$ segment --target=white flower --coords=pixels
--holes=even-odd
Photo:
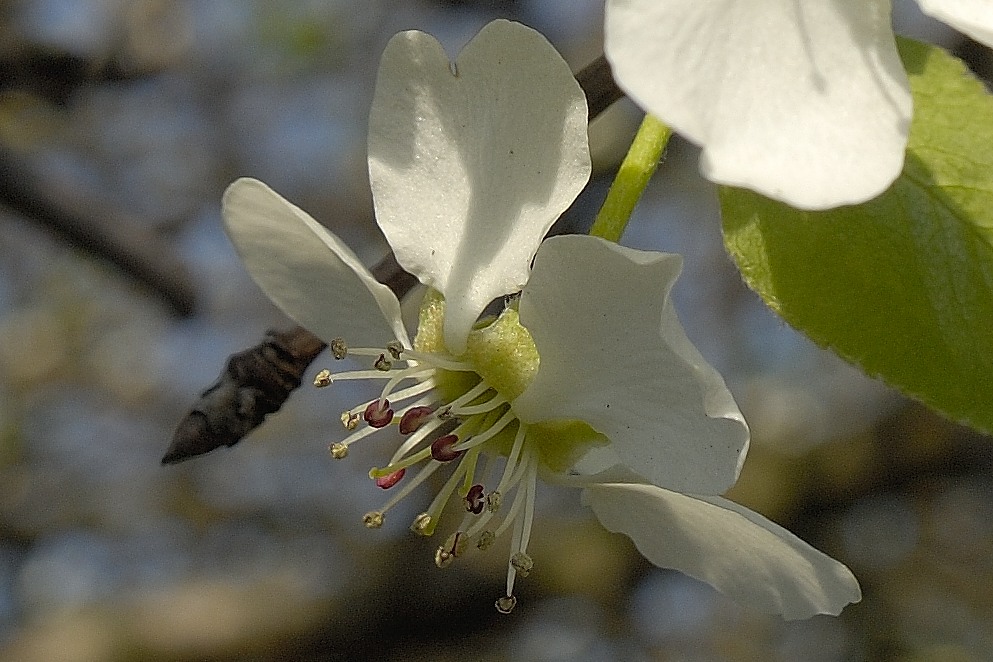
[[[818,209],[863,202],[885,191],[902,169],[912,109],[908,80],[897,52],[890,21],[890,0],[637,0],[608,0],[605,21],[605,51],[619,85],[636,103],[703,148],[700,167],[705,176],[718,183],[750,188],[799,208]],[[988,0],[917,0],[924,11],[993,46],[993,3]]]
[[[748,429],[718,373],[693,348],[678,323],[669,293],[682,265],[677,255],[636,251],[588,236],[541,238],[587,182],[590,173],[584,97],[565,63],[538,33],[514,23],[490,23],[461,53],[453,71],[438,42],[420,32],[405,32],[392,39],[383,57],[370,122],[369,161],[377,218],[399,261],[431,288],[422,303],[416,338],[410,342],[395,295],[378,283],[339,239],[259,181],[239,179],[225,192],[223,212],[227,230],[256,282],[289,316],[328,341],[335,358],[368,357],[373,369],[318,374],[315,384],[354,379],[384,380],[380,395],[343,413],[342,422],[350,434],[330,447],[333,457],[344,458],[350,446],[395,423],[404,440],[386,465],[369,473],[393,498],[364,518],[367,526],[378,529],[390,509],[439,469],[450,477],[411,529],[430,536],[456,492],[466,511],[454,531],[435,552],[436,564],[444,567],[472,547],[487,548],[506,530],[513,530],[505,596],[496,601],[501,612],[514,608],[514,582],[533,568],[527,550],[532,528],[537,478],[586,488],[590,505],[608,528],[627,533],[653,562],[686,571],[749,603],[793,617],[837,611],[858,597],[858,587],[848,570],[760,517],[719,499],[678,494],[720,494],[736,480],[748,443]],[[511,295],[496,317],[477,319],[491,300]]]

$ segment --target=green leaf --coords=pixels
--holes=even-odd
[[[939,48],[901,39],[898,45],[910,78],[915,107],[905,165],[901,176],[882,196],[865,204],[820,212],[800,211],[745,190],[722,188],[721,198],[725,243],[748,284],[783,318],[817,342],[950,417],[986,431],[993,431],[993,98],[959,61]]]

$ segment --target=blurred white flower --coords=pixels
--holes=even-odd
[[[620,86],[634,101],[688,139],[702,146],[701,172],[716,183],[750,188],[799,208],[820,209],[863,202],[882,193],[902,170],[912,108],[908,81],[897,51],[890,22],[891,0],[770,0],[607,0],[604,49]],[[993,45],[993,4],[988,0],[918,0],[923,11],[989,45]]]
[[[428,286],[413,343],[404,329],[396,296],[373,278],[343,242],[258,180],[238,179],[224,195],[226,229],[256,282],[290,317],[328,341],[335,358],[368,357],[372,369],[318,374],[318,386],[356,379],[385,381],[379,396],[342,413],[348,436],[330,447],[333,457],[344,458],[353,444],[395,423],[404,440],[386,465],[369,473],[393,498],[364,517],[367,527],[379,528],[390,509],[440,468],[450,473],[447,482],[410,528],[431,536],[456,492],[463,506],[462,520],[434,555],[437,565],[446,566],[473,546],[483,550],[507,530],[513,530],[506,593],[496,604],[503,613],[514,608],[514,582],[533,568],[527,549],[532,529],[537,478],[587,488],[588,502],[607,527],[629,534],[651,560],[705,579],[733,596],[794,617],[839,610],[859,595],[857,585],[847,569],[756,515],[714,497],[695,498],[677,493],[720,494],[735,482],[748,445],[748,429],[722,379],[689,342],[676,317],[669,292],[682,266],[679,256],[632,250],[588,235],[541,239],[586,183],[590,173],[584,96],[563,60],[540,34],[514,23],[490,23],[461,53],[453,70],[438,42],[420,32],[405,32],[391,40],[382,59],[370,121],[369,162],[377,219],[401,264]],[[510,295],[496,317],[478,318],[490,301]],[[721,572],[737,566],[746,576]]]

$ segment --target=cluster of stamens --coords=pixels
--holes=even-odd
[[[514,524],[506,594],[495,602],[500,613],[509,613],[517,603],[512,591],[516,576],[526,577],[534,565],[526,552],[532,524],[537,464],[537,454],[525,444],[526,425],[518,420],[506,399],[477,374],[473,366],[446,354],[413,351],[394,341],[383,348],[349,348],[343,339],[336,339],[329,345],[335,360],[364,355],[373,359],[373,369],[333,373],[325,369],[315,377],[314,386],[325,387],[342,380],[386,379],[379,396],[342,413],[341,422],[349,433],[344,440],[330,444],[329,451],[336,460],[345,458],[351,445],[394,423],[404,440],[385,467],[371,469],[369,474],[379,488],[397,490],[382,507],[365,515],[363,521],[369,529],[383,526],[387,512],[444,465],[454,465],[451,474],[428,508],[414,519],[410,530],[425,536],[431,536],[454,492],[460,496],[465,512],[461,524],[435,552],[435,564],[441,568],[447,567],[471,545],[482,551],[490,547],[498,537]],[[449,402],[439,402],[438,380],[453,373],[472,373],[474,384]],[[505,439],[514,434],[509,453],[505,442],[496,453],[490,441],[505,431]],[[505,495],[514,492],[509,508],[500,516]],[[404,481],[408,468],[422,465],[415,476]],[[484,486],[487,478],[496,479],[496,487],[488,492]],[[498,457],[507,457],[500,473]],[[481,455],[486,459],[481,469],[478,464]]]

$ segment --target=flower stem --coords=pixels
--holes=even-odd
[[[600,211],[588,234],[615,242],[619,241],[634,209],[648,182],[658,166],[662,153],[673,131],[654,116],[646,114],[622,163]]]

